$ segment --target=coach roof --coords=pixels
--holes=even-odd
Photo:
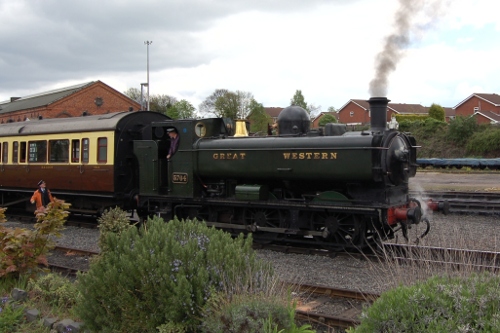
[[[0,137],[6,136],[25,135],[56,133],[85,132],[92,132],[104,130],[114,130],[122,119],[129,115],[147,112],[137,112],[118,112],[101,115],[63,118],[56,118],[18,122],[0,124]]]

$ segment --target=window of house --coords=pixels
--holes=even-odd
[[[2,162],[4,163],[8,163],[8,142],[4,142],[2,145]]]
[[[65,139],[63,140],[49,140],[49,146],[50,162],[68,163],[69,159],[69,140]]]
[[[350,111],[350,117],[353,117],[354,115],[354,111]]]
[[[72,162],[74,162],[78,163],[80,160],[80,140],[78,139],[73,139],[71,143],[71,156]]]
[[[19,159],[21,163],[25,163],[26,161],[26,157],[27,151],[26,146],[27,148],[26,142],[21,142],[20,145],[20,150]]]
[[[31,162],[35,162],[42,163],[47,161],[47,141],[43,140],[39,140],[41,141],[30,141],[29,144],[29,157],[28,161]]]
[[[13,148],[12,163],[18,163],[18,157],[19,143],[16,141],[14,141],[13,144]]]
[[[98,158],[97,156],[98,163],[106,163],[107,161],[107,138],[98,138]]]
[[[90,143],[88,138],[84,138],[83,140],[82,138],[82,163],[88,163],[89,161],[89,147]]]

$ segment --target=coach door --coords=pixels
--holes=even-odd
[[[159,174],[158,147],[156,141],[146,140],[134,141],[134,151],[139,163],[139,186],[141,195],[155,195],[159,194],[159,183],[160,185]]]

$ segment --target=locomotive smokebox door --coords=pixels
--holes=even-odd
[[[153,195],[158,194],[159,186],[159,176],[158,169],[159,171],[158,158],[158,148],[155,141],[148,140],[134,141],[134,153],[138,159],[139,167],[139,185],[141,195]]]

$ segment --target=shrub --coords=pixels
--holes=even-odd
[[[433,103],[429,109],[429,113],[428,111],[429,117],[430,117],[443,122],[445,121],[445,112],[443,107],[438,104]]]
[[[228,234],[205,225],[197,221],[180,221],[176,219],[165,224],[161,218],[156,217],[147,221],[143,228],[130,228],[119,235],[110,232],[104,239],[105,247],[110,250],[101,253],[100,257],[91,263],[89,271],[79,275],[79,287],[82,297],[74,309],[90,330],[99,331],[155,332],[156,328],[169,323],[175,324],[177,331],[183,325],[187,331],[191,331],[199,324],[203,307],[213,293],[223,291],[230,295],[239,290],[253,290],[257,292],[266,287],[266,277],[271,275],[270,267],[257,260],[251,247],[252,241],[251,237],[245,239],[242,235],[234,239]]]
[[[478,154],[485,154],[492,151],[500,151],[500,129],[495,128],[491,128],[483,131],[474,133],[471,137],[467,143],[466,147],[468,152]]]
[[[37,211],[37,222],[34,226],[35,230],[31,230],[22,228],[7,228],[0,225],[0,247],[2,250],[0,253],[0,277],[9,276],[18,277],[24,274],[35,276],[40,269],[39,264],[48,265],[46,255],[55,245],[53,236],[60,237],[62,228],[69,213],[67,210],[70,205],[61,200],[55,200],[55,202],[49,203],[47,210],[41,212]],[[0,223],[5,222],[5,208],[0,208]]]
[[[8,297],[2,297],[0,301],[0,332],[13,332],[17,326],[23,321],[24,317],[24,306],[13,307],[8,301]]]
[[[309,329],[311,325],[304,325],[298,328],[295,323],[295,306],[287,299],[276,296],[243,294],[234,297],[230,300],[225,299],[223,295],[217,295],[208,302],[205,312],[205,318],[200,328],[200,332],[205,333],[218,333],[227,332],[250,333],[257,332],[272,333],[276,332],[285,333],[296,333],[300,332],[304,333],[315,332]]]
[[[29,280],[28,285],[28,289],[30,292],[30,299],[37,301],[41,301],[52,306],[65,307],[69,308],[74,305],[79,296],[79,292],[74,283],[66,278],[56,274],[46,274],[35,280]]]
[[[133,226],[130,223],[129,217],[128,219],[127,214],[128,213],[117,207],[105,211],[98,219],[99,224],[98,226],[100,233],[98,243],[101,251],[106,251],[105,244],[106,244],[105,239],[108,233],[114,233],[119,235]]]
[[[454,119],[450,121],[447,136],[449,140],[463,146],[467,141],[474,133],[478,127],[475,117],[467,117],[459,116]]]
[[[500,277],[488,274],[481,274],[468,277],[433,277],[426,281],[417,283],[411,286],[399,287],[385,293],[370,307],[363,311],[360,325],[354,329],[349,329],[349,333],[380,332],[498,332],[500,328]]]

